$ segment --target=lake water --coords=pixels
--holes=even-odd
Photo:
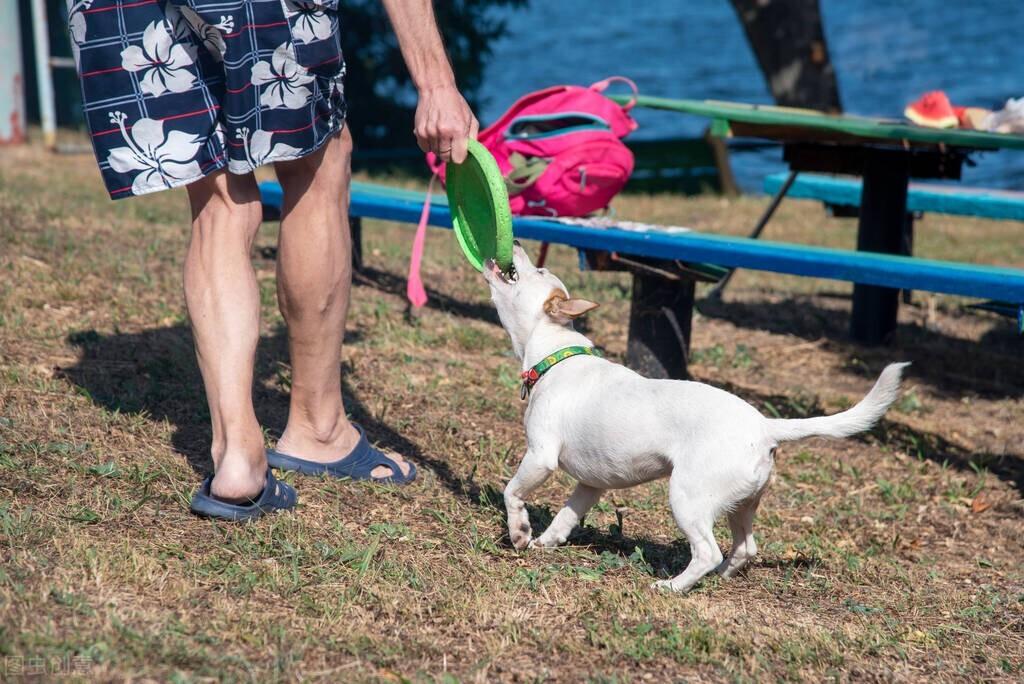
[[[533,0],[528,8],[509,12],[508,34],[495,45],[495,54],[487,69],[481,123],[493,121],[521,94],[557,83],[586,84],[617,73],[634,79],[644,94],[672,97],[771,103],[770,93],[728,0]],[[944,89],[954,103],[1000,108],[1007,98],[1024,96],[1024,0],[821,0],[824,25],[845,111],[899,118],[905,105],[928,90]],[[1024,152],[1004,151],[974,156],[978,166],[964,168],[965,183],[1024,190]],[[708,121],[687,115],[639,110],[636,116],[641,125],[635,137],[651,138],[699,135]],[[764,174],[784,169],[779,148],[732,153],[733,166],[740,183],[747,191],[759,191]]]

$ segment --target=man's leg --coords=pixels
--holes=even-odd
[[[294,161],[279,162],[275,165],[284,193],[278,255],[278,300],[287,325],[292,369],[292,385],[288,425],[277,446],[278,451],[305,459],[322,462],[334,461],[349,453],[358,442],[358,433],[346,417],[341,394],[340,356],[351,289],[351,238],[348,220],[348,197],[350,176],[351,138],[346,128],[314,154]],[[389,477],[391,468],[382,466],[373,470],[373,477]],[[394,455],[404,474],[408,472],[408,464]]]
[[[265,485],[266,462],[262,433],[252,405],[253,370],[259,331],[259,297],[257,283],[250,259],[250,250],[261,220],[260,196],[253,175],[240,176],[221,171],[187,186],[192,210],[192,233],[184,268],[185,296],[211,415],[213,438],[211,450],[215,471],[210,493],[228,501],[243,501],[257,496]]]

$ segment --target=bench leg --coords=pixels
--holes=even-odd
[[[880,152],[867,160],[864,173],[863,190],[858,232],[857,247],[859,251],[899,254],[903,252],[906,216],[906,207],[909,178],[909,157],[902,153]],[[854,289],[851,322],[851,337],[862,344],[875,345],[886,342],[895,331],[899,300],[899,290],[874,286],[855,284]]]
[[[691,280],[674,281],[648,274],[634,273],[627,353],[626,358],[627,366],[650,378],[686,379],[695,289],[695,282]]]

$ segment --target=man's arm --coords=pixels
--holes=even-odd
[[[419,94],[414,132],[421,150],[437,153],[444,160],[460,163],[466,158],[466,142],[468,138],[476,138],[479,124],[456,87],[454,76],[437,27],[431,0],[382,0],[398,39],[402,54]]]

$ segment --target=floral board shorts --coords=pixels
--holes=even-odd
[[[118,199],[188,184],[225,167],[232,173],[245,174],[263,164],[300,158],[315,151],[344,126],[346,109],[343,87],[345,67],[340,45],[336,0],[68,0],[70,32],[82,87],[85,116],[102,176],[111,198]]]

